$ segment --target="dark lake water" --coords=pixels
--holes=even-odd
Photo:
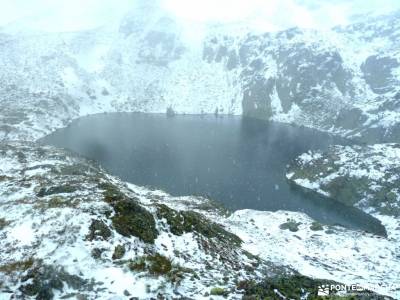
[[[307,195],[292,188],[285,179],[285,170],[288,163],[297,156],[311,149],[325,149],[332,144],[346,144],[344,140],[313,130],[283,124],[244,119],[240,117],[190,116],[176,116],[172,118],[159,114],[116,113],[91,116],[79,119],[66,128],[58,131],[43,139],[44,143],[67,148],[99,162],[111,173],[126,181],[139,185],[152,186],[166,191],[173,195],[201,195],[208,196],[223,203],[230,209],[252,209],[273,211],[284,210],[304,212],[316,220],[328,224],[340,224],[347,227],[376,232],[381,230],[379,222],[365,213],[314,194]]]

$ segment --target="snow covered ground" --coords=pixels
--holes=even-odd
[[[0,169],[2,174],[0,178],[1,207],[0,214],[0,242],[2,250],[0,254],[0,299],[9,299],[18,295],[37,296],[41,299],[47,299],[81,295],[93,299],[123,299],[129,295],[145,299],[162,295],[195,297],[200,300],[215,286],[223,286],[236,299],[241,293],[234,290],[237,280],[255,279],[272,273],[263,262],[249,255],[240,245],[240,239],[197,214],[188,215],[181,223],[174,224],[167,212],[177,218],[178,212],[160,206],[161,200],[157,193],[133,186],[128,187],[117,179],[110,176],[90,161],[51,147],[41,147],[27,143],[1,145]],[[178,226],[182,226],[182,232],[174,231]],[[172,203],[174,198],[165,195]],[[205,206],[207,201],[199,199]]]
[[[399,243],[400,233],[400,195],[399,190],[400,146],[396,144],[376,144],[365,146],[333,146],[326,152],[316,151],[305,153],[298,157],[289,167],[287,173],[287,178],[294,183],[306,189],[315,191],[350,206],[358,207],[381,221],[386,228],[389,238],[381,240],[378,244],[366,246],[368,242],[359,238],[355,238],[354,243],[356,250],[364,249],[356,254],[369,259],[374,256],[375,251],[381,247],[381,242],[391,246],[385,250],[385,255],[379,254],[375,263],[369,266],[365,262],[364,267],[372,271],[375,275],[371,274],[369,278],[376,284],[380,281],[384,281],[378,270],[381,267],[385,268],[385,258],[389,258],[387,263],[397,265],[400,251]],[[356,267],[354,274],[359,275],[364,266],[360,265]],[[396,279],[387,280],[386,284],[396,284]],[[338,244],[339,248],[343,246],[343,242]],[[352,256],[351,251],[347,252],[346,247],[346,253]],[[363,255],[362,251],[369,251]],[[364,242],[364,246],[360,247]]]
[[[58,298],[69,295],[84,295],[90,299],[121,299],[129,295],[145,299],[159,295],[195,297],[195,299],[208,298],[212,288],[221,286],[231,299],[241,298],[243,291],[236,289],[237,282],[279,276],[297,270],[304,275],[372,287],[382,283],[389,286],[375,288],[377,292],[399,298],[399,294],[391,284],[396,284],[400,266],[398,254],[399,237],[391,222],[388,239],[339,227],[328,227],[317,224],[304,214],[284,211],[268,212],[245,210],[229,214],[207,199],[192,197],[173,197],[161,191],[154,191],[128,184],[108,175],[94,163],[59,149],[25,142],[0,145],[0,168],[1,172],[0,183],[0,246],[3,250],[0,254],[0,296],[6,300],[13,295],[33,295],[49,293]],[[288,222],[295,222],[297,228],[289,230],[281,226]]]

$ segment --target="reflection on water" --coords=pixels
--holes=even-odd
[[[191,116],[177,116],[169,119],[165,115],[117,113],[92,116],[80,119],[67,128],[61,130],[45,138],[43,142],[70,149],[98,161],[110,172],[129,182],[140,185],[149,185],[165,190],[174,195],[205,195],[222,202],[231,209],[286,210],[304,212],[315,219],[328,224],[341,224],[349,227],[362,229],[374,232],[380,225],[376,220],[356,209],[352,209],[330,200],[314,194],[307,195],[292,188],[285,179],[286,165],[298,155],[311,149],[326,149],[330,144],[345,143],[345,141],[314,130],[275,123],[269,123],[237,117]]]

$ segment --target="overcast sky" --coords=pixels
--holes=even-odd
[[[400,0],[161,0],[163,6],[178,17],[199,22],[215,21],[228,22],[245,20],[265,30],[278,30],[296,26],[311,28],[327,28],[340,24],[345,24],[351,21],[353,15],[369,13],[381,14],[400,9]],[[1,7],[0,16],[0,26],[12,23],[24,28],[36,30],[55,31],[70,31],[93,28],[118,19],[134,7],[136,0],[0,0]]]

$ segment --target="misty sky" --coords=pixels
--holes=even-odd
[[[264,30],[279,30],[295,26],[310,28],[328,28],[335,25],[349,23],[354,15],[370,13],[379,14],[389,12],[400,8],[400,0],[160,0],[165,8],[181,18],[198,22],[219,21],[223,22],[248,21]],[[136,0],[0,0],[1,5],[0,18],[0,27],[11,23],[18,28],[51,31],[70,31],[93,28],[118,19],[133,8]]]

